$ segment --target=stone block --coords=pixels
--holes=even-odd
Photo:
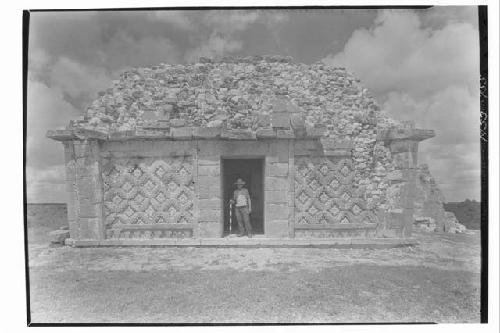
[[[217,210],[221,208],[221,200],[219,199],[200,199],[198,202],[198,206],[200,210],[200,215],[202,215],[202,212],[206,210]]]
[[[288,176],[289,167],[288,163],[281,163],[277,162],[279,163],[269,163],[266,167],[266,175],[269,176],[277,176],[284,177]]]
[[[281,238],[285,238],[289,236],[289,231],[288,220],[276,219],[267,219],[265,226],[265,228],[266,236],[271,237]]]
[[[199,237],[202,238],[214,238],[221,237],[221,226],[219,222],[199,222]]]
[[[218,165],[199,165],[198,168],[198,175],[201,176],[220,176],[220,166]]]
[[[220,178],[219,176],[215,176],[201,175],[199,173],[198,179],[198,183],[199,187],[211,187],[216,186],[218,189],[220,186]]]
[[[263,139],[270,138],[275,138],[276,136],[276,132],[275,130],[271,128],[268,129],[262,128],[256,130],[256,137],[259,138]]]
[[[285,112],[273,112],[272,114],[272,118],[271,120],[273,129],[274,128],[285,128],[287,129],[291,127],[290,121],[290,117],[289,113]]]
[[[288,177],[266,177],[265,182],[265,190],[274,191],[288,191],[289,187],[289,182]]]
[[[289,198],[289,194],[288,191],[265,191],[265,199],[266,203],[279,203],[284,204],[282,203],[287,203]]]
[[[206,152],[204,152],[202,156],[201,153],[198,157],[198,165],[201,166],[219,166],[220,168],[220,158],[219,156],[214,154],[210,155],[206,155]]]
[[[215,138],[220,137],[221,133],[221,128],[215,128],[197,127],[199,128],[195,128],[193,134],[194,138],[201,139],[211,139]]]
[[[64,244],[66,239],[70,237],[70,232],[67,230],[54,230],[49,233],[51,243],[58,244]]]
[[[94,218],[99,217],[102,211],[102,205],[100,204],[89,202],[86,200],[80,200],[78,209],[79,211],[79,216],[82,217]]]
[[[277,132],[277,138],[280,139],[291,139],[295,138],[295,132],[292,130],[286,130],[278,129]]]
[[[201,209],[200,207],[199,218],[199,222],[216,222],[220,221],[221,217],[221,214],[220,205],[215,209]]]
[[[320,128],[310,127],[306,127],[306,131],[307,137],[314,138],[319,138],[325,135],[327,130],[326,128]]]
[[[193,136],[193,128],[191,127],[177,127],[179,128],[174,127],[172,128],[171,129],[171,135],[173,139],[183,140],[187,139],[191,139]]]
[[[101,222],[99,218],[79,218],[77,222],[79,225],[79,239],[96,239],[94,240],[100,239],[101,234],[100,232]]]
[[[284,204],[267,204],[266,207],[265,211],[266,221],[283,219],[287,219],[289,214],[289,209],[288,205]]]
[[[212,186],[207,186],[199,187],[199,197],[200,199],[219,198],[221,197],[220,190],[220,186],[210,185]]]
[[[221,138],[225,139],[236,140],[255,140],[257,135],[253,132],[249,130],[236,130],[223,129],[221,133]]]
[[[187,124],[186,123],[185,119],[170,119],[170,125],[173,127],[183,127]]]
[[[160,114],[158,112],[154,111],[145,111],[142,115],[142,119],[145,121],[155,121],[161,118]]]
[[[387,178],[391,181],[395,182],[399,182],[404,180],[402,171],[400,170],[396,170],[389,173],[388,172]]]

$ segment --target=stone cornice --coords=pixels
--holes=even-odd
[[[143,127],[130,130],[105,132],[95,130],[78,128],[47,131],[46,136],[47,137],[57,141],[88,140],[113,141],[122,141],[142,139],[155,140],[173,140],[177,141],[194,140],[263,140],[270,139],[283,140],[326,139],[326,129],[322,128],[308,128],[304,131],[294,131],[293,129],[269,128],[260,128],[254,131],[247,129],[232,129],[218,128],[196,127],[172,127],[168,128],[164,127]]]
[[[391,128],[389,129],[379,130],[377,133],[377,141],[383,141],[384,143],[388,143],[394,141],[404,140],[417,141],[417,142],[425,140],[431,138],[435,136],[434,130],[419,129],[413,128]]]

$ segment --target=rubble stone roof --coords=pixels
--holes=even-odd
[[[224,58],[218,62],[202,57],[198,63],[188,64],[162,64],[153,67],[132,69],[123,73],[106,91],[100,92],[98,97],[88,108],[83,118],[71,122],[68,128],[81,128],[107,132],[127,131],[154,126],[161,123],[163,127],[182,127],[187,126],[201,128],[222,127],[226,129],[247,129],[251,131],[275,127],[284,127],[289,122],[296,127],[318,128],[323,126],[327,137],[344,138],[359,135],[363,129],[373,130],[378,125],[392,122],[381,112],[374,98],[360,85],[360,81],[343,68],[317,63],[309,65],[293,62],[290,57],[272,56],[250,56],[252,57]]]

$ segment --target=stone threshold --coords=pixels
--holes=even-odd
[[[95,240],[82,240],[66,239],[66,245],[74,247],[200,247],[231,248],[388,248],[412,246],[419,244],[415,238],[367,238],[363,239],[353,238],[308,239],[294,238],[261,238],[257,237],[251,238],[207,238],[195,239],[191,238],[185,239],[117,239]]]

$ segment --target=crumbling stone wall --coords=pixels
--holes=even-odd
[[[458,222],[458,221],[453,213],[445,211],[444,206],[445,199],[435,179],[431,174],[427,164],[421,164],[418,168],[418,172],[416,181],[417,185],[416,190],[414,217],[416,225],[430,231],[434,231],[449,232],[453,233],[458,232],[462,232],[467,228]]]
[[[359,211],[370,212],[368,220],[377,220],[381,226],[375,233],[379,237],[410,236],[413,218],[418,142],[433,136],[433,132],[415,129],[412,124],[400,124],[393,121],[380,110],[374,98],[361,86],[359,81],[343,68],[330,67],[320,63],[309,65],[295,63],[288,57],[268,56],[225,58],[218,62],[202,58],[199,63],[183,65],[162,64],[154,67],[133,69],[124,73],[90,105],[83,117],[70,123],[66,130],[50,136],[64,142],[69,152],[81,146],[89,148],[82,161],[91,167],[87,170],[72,167],[80,161],[73,157],[67,159],[68,173],[71,178],[78,171],[71,190],[78,196],[71,199],[78,203],[80,199],[79,186],[85,187],[82,180],[109,181],[106,160],[116,161],[117,156],[107,157],[101,154],[112,152],[130,160],[130,154],[144,156],[144,152],[165,153],[164,148],[151,148],[152,141],[159,142],[168,141],[169,148],[174,150],[184,143],[196,149],[185,156],[193,157],[193,172],[199,181],[192,190],[200,196],[195,197],[193,221],[199,221],[189,235],[212,237],[221,234],[214,231],[219,224],[221,213],[216,201],[220,193],[219,157],[225,153],[233,154],[235,150],[227,150],[231,140],[250,140],[240,154],[247,155],[246,150],[257,149],[266,157],[266,169],[273,174],[266,175],[266,195],[277,200],[266,206],[266,216],[271,218],[271,234],[281,237],[294,234],[292,221],[296,187],[292,175],[297,157],[295,144],[304,140],[314,140],[315,152],[302,154],[313,160],[318,156],[341,156],[349,161],[349,195],[356,194],[360,205],[347,208],[356,217]],[[109,208],[95,200],[96,194],[83,192],[85,198],[91,198],[92,205],[84,207],[93,213],[85,217],[90,227],[97,219],[109,218]],[[84,227],[80,232],[95,230],[97,239],[105,237],[103,228]],[[262,148],[262,140],[277,140],[270,152]],[[211,206],[209,214],[198,215],[198,204]],[[70,214],[81,217],[79,204],[69,208]],[[148,172],[151,166],[145,163],[138,172]],[[285,189],[286,199],[276,192]],[[103,166],[96,162],[99,157],[103,159]],[[110,185],[95,183],[96,187]],[[136,148],[144,144],[147,149]],[[120,167],[125,170],[129,164]]]

